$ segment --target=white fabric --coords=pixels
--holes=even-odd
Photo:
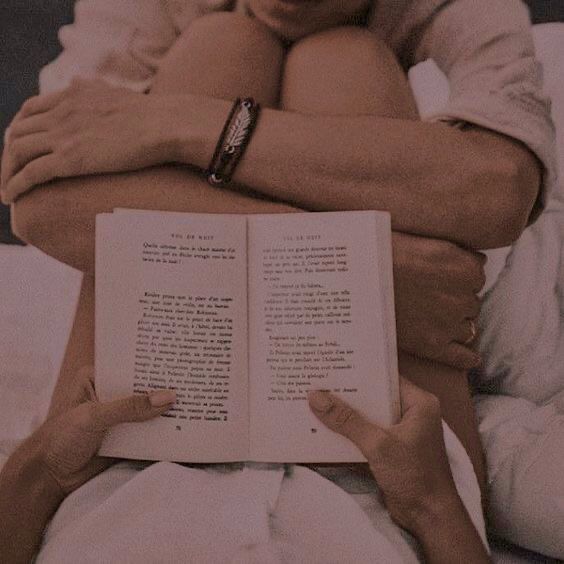
[[[561,474],[564,463],[564,184],[561,180],[546,209],[537,222],[527,229],[513,248],[499,280],[486,296],[480,320],[482,334],[481,351],[485,360],[481,383],[482,391],[504,395],[481,395],[476,398],[477,412],[487,457],[490,486],[490,525],[494,532],[520,545],[564,560],[564,481]],[[560,57],[564,50],[564,24],[552,24],[536,29],[536,38],[547,76],[547,88],[553,99],[553,113],[559,137],[558,153],[561,173],[564,179],[564,66]]]
[[[0,364],[0,413],[2,420],[0,427],[0,468],[18,441],[29,433],[45,412],[71,326],[74,306],[79,288],[80,274],[49,258],[34,249],[0,245],[0,312],[9,314],[10,324],[4,316],[0,323],[0,341],[8,340],[14,331],[19,338],[12,339],[10,350],[3,355]],[[447,437],[449,457],[460,495],[465,499],[471,514],[479,515],[479,499],[474,478],[468,480],[463,476],[470,463],[468,458],[450,454],[452,444]],[[353,497],[373,521],[379,517],[380,530],[392,543],[399,533],[397,528],[391,524],[387,514],[373,494],[361,493]],[[26,371],[16,371],[12,359],[30,353],[29,362]],[[395,545],[405,559],[412,550],[402,543]],[[358,487],[352,482],[346,485],[350,491],[366,492],[366,483]],[[48,351],[49,367],[45,365],[45,357],[35,353],[42,346]],[[93,497],[93,503],[104,498],[103,485],[98,484],[99,494]],[[19,392],[23,387],[30,392],[23,400],[19,400]],[[67,518],[72,521],[76,515],[69,511]],[[498,562],[508,563],[506,553]],[[124,479],[108,476],[109,481]],[[81,490],[87,498],[89,489]],[[20,293],[22,287],[28,290]]]
[[[28,436],[46,415],[50,396],[64,353],[78,297],[81,274],[45,255],[35,248],[0,245],[0,451],[8,452],[13,442]]]
[[[329,563],[418,563],[417,545],[411,537],[393,524],[381,501],[374,482],[370,493],[350,494],[305,467],[291,466],[285,476],[284,466],[247,464],[242,467],[194,468],[168,463],[158,463],[146,467],[143,463],[123,462],[95,478],[67,498],[57,513],[46,534],[37,562],[43,564],[119,562],[140,564],[160,562],[243,563],[270,564],[286,562]],[[444,425],[445,440],[454,478],[467,509],[485,542],[485,529],[481,511],[479,487],[469,458],[454,434]]]
[[[14,446],[34,429],[44,415],[70,330],[81,278],[79,273],[53,260],[34,249],[0,245],[0,344],[4,344],[0,367],[0,469]],[[204,471],[178,467],[173,470],[165,466],[165,477],[138,471],[144,466],[128,462],[119,465],[94,480],[68,498],[50,527],[46,552],[40,557],[52,562],[129,561],[123,552],[119,559],[102,558],[93,543],[95,538],[113,539],[121,523],[109,517],[115,507],[125,503],[119,513],[136,548],[142,538],[166,538],[171,545],[162,550],[173,550],[186,541],[186,516],[173,525],[173,516],[189,507],[188,517],[202,510],[195,524],[200,532],[204,529],[199,523],[212,521],[218,527],[220,522],[207,507],[209,493],[202,493],[200,485],[210,478],[208,472],[191,483],[194,473]],[[366,532],[367,522],[372,533],[362,541],[355,535],[349,537],[374,555],[393,549],[394,558],[387,551],[382,562],[393,562],[399,553],[403,563],[416,561],[413,539],[395,526],[381,503],[373,481],[332,476],[343,488],[331,484],[316,474],[300,478],[307,469],[300,469],[292,477],[286,489],[280,490],[277,484],[279,472],[261,482],[262,498],[256,492],[256,473],[247,473],[245,480],[238,479],[229,486],[230,473],[220,480],[232,500],[237,497],[237,508],[232,508],[241,524],[253,524],[248,534],[258,530],[266,539],[264,507],[276,507],[285,521],[267,520],[271,527],[281,522],[288,528],[287,538],[277,529],[268,529],[269,543],[257,545],[251,552],[243,550],[240,562],[268,562],[272,555],[288,555],[290,550],[305,551],[318,546],[320,529],[307,534],[309,528],[301,526],[300,516],[310,524],[311,512],[319,524],[338,503],[338,520],[327,525],[333,534],[338,524],[338,534],[329,537],[339,539],[349,530]],[[468,456],[446,425],[444,430],[448,456],[459,493],[483,538],[485,533],[481,514],[479,488]],[[177,513],[168,510],[157,519],[142,520],[146,508],[154,513],[159,505],[151,501],[162,494],[168,501],[157,510],[162,512],[172,503]],[[170,479],[171,473],[182,471],[187,483],[178,488],[179,480]],[[288,505],[296,501],[300,512],[294,521]],[[185,528],[178,537],[167,533],[170,527]],[[112,550],[125,551],[125,537],[118,535],[122,539]],[[179,561],[165,558],[164,552],[150,562]],[[124,488],[136,476],[135,489]],[[241,521],[241,506],[249,520]],[[266,499],[268,503],[261,508],[258,499]],[[242,506],[238,500],[242,497],[248,498]],[[345,543],[343,550],[356,548]],[[146,530],[136,528],[139,521]],[[301,540],[292,548],[296,536]],[[239,529],[229,534],[243,534]]]
[[[482,438],[487,456],[490,485],[488,517],[488,524],[491,532],[524,547],[564,561],[564,482],[562,475],[564,456],[564,394],[560,394],[544,405],[538,405],[525,399],[499,395],[485,395],[477,398],[476,404]]]

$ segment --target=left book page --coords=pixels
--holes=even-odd
[[[149,422],[119,425],[108,434],[100,451],[100,455],[130,458],[195,462],[224,462],[246,459],[248,454],[247,265],[247,230],[245,217],[193,214],[125,213],[98,214],[96,224],[96,314],[95,349],[96,389],[101,402],[162,388],[176,389],[178,402],[167,414]]]

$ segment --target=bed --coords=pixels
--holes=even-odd
[[[80,273],[51,259],[34,248],[0,244],[0,466],[16,443],[29,434],[43,419],[48,408],[48,403],[62,359],[77,301],[81,277]],[[553,97],[553,114],[557,126],[560,169],[564,172],[564,64],[558,55],[564,53],[564,23],[552,23],[535,26],[534,34],[538,52],[545,69],[547,92]],[[420,111],[424,114],[437,110],[449,94],[446,82],[432,63],[424,63],[412,71],[410,79],[417,96]],[[512,563],[527,562],[550,562],[547,557],[496,540],[492,542],[496,562]]]

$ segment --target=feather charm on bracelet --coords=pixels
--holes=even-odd
[[[225,144],[225,151],[232,154],[242,145],[246,138],[251,122],[251,114],[249,109],[245,104],[241,104],[241,109],[229,131]]]

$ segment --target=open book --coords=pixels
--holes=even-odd
[[[177,403],[168,413],[150,422],[119,425],[108,434],[101,449],[101,455],[185,462],[223,462],[247,460],[270,462],[358,462],[366,460],[352,443],[323,427],[309,409],[306,392],[314,388],[333,391],[373,420],[389,426],[399,417],[399,401],[392,273],[390,216],[384,212],[346,212],[257,215],[230,215],[120,210],[96,217],[96,389],[101,401],[168,387],[177,391]]]

